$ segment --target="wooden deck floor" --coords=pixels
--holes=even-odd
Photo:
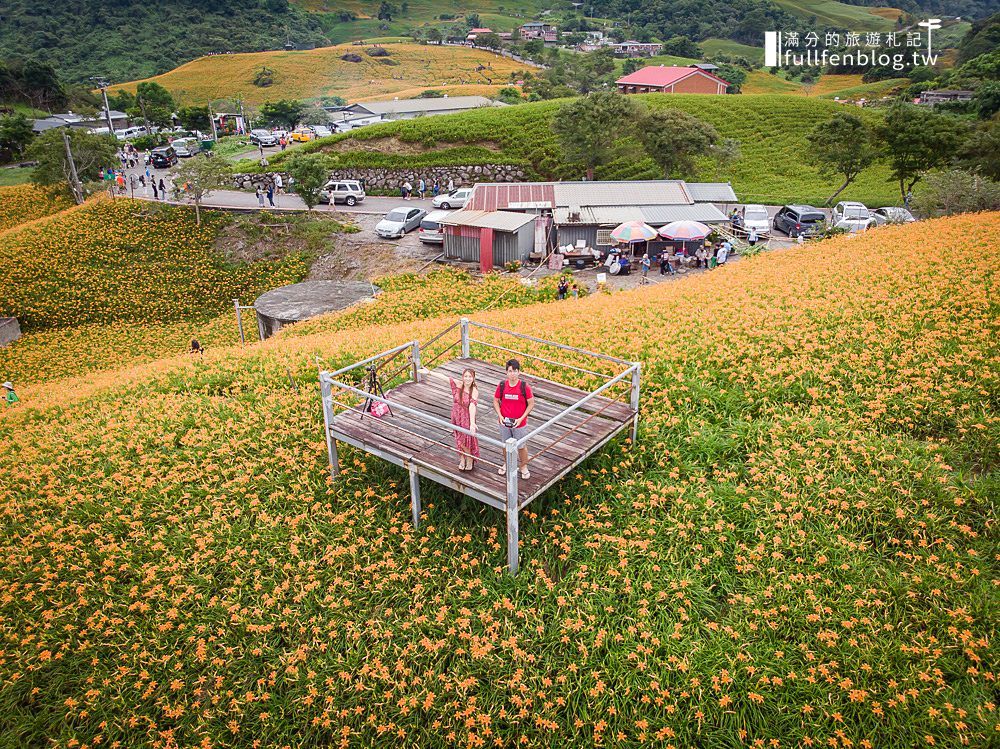
[[[507,490],[506,479],[498,474],[495,466],[480,461],[473,472],[458,471],[458,453],[438,443],[454,444],[453,433],[397,408],[393,414],[381,418],[361,417],[357,411],[344,411],[334,416],[330,428],[333,438],[385,457],[400,465],[416,469],[419,474],[473,496],[500,509],[505,509]],[[547,429],[527,446],[531,457],[556,440],[560,441],[529,464],[531,478],[518,481],[518,508],[523,507],[632,422],[633,412],[627,403],[597,396],[582,407]],[[454,359],[432,370],[422,372],[420,382],[408,382],[386,392],[387,400],[416,408],[450,422],[452,397],[448,378],[460,379],[464,368],[473,367],[479,384],[479,411],[477,421],[480,434],[499,439],[499,431],[492,403],[495,388],[505,376],[503,367],[478,359]],[[534,392],[535,406],[527,426],[530,431],[588,394],[584,391],[544,379],[523,376]],[[480,440],[481,457],[498,465],[505,463],[503,450]],[[578,426],[577,430],[566,436],[566,430]]]

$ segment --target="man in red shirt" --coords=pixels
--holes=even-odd
[[[527,432],[526,425],[528,416],[534,407],[534,398],[530,387],[520,380],[520,363],[515,359],[510,359],[506,365],[507,379],[500,382],[494,396],[494,408],[499,420],[501,441],[512,438],[519,441]],[[528,453],[526,446],[522,446],[519,450],[520,475],[523,480],[531,477],[527,467]],[[501,475],[505,475],[507,467],[503,466],[497,471]]]

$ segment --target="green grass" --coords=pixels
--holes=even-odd
[[[774,0],[777,5],[788,12],[805,20],[815,17],[820,25],[828,25],[838,29],[842,32],[847,31],[891,31],[895,25],[895,18],[889,19],[870,13],[867,7],[842,3],[835,0]],[[803,31],[807,30],[804,26]]]
[[[498,110],[478,110],[466,113],[381,124],[304,145],[301,150],[320,151],[334,147],[345,150],[328,151],[330,168],[369,167],[407,168],[433,165],[503,163],[522,165],[535,179],[579,179],[584,170],[563,160],[549,126],[560,102],[541,102]],[[821,177],[802,157],[808,150],[806,137],[813,127],[839,111],[838,103],[800,96],[750,95],[716,97],[691,95],[647,95],[636,97],[654,107],[679,107],[713,124],[723,136],[739,140],[743,155],[727,174],[705,169],[700,178],[731,180],[738,195],[746,201],[779,204],[794,201],[820,203],[836,188],[836,179]],[[648,179],[662,176],[651,160],[637,153],[636,144],[624,142],[611,163],[597,171],[600,179]],[[882,166],[874,166],[846,191],[845,198],[881,204],[895,200],[895,189]],[[423,147],[418,153],[400,155],[390,141],[379,142],[390,137]],[[860,109],[861,116],[874,120],[879,114]],[[280,165],[285,157],[272,158],[271,166]]]
[[[0,187],[5,186],[10,186],[28,183],[31,179],[32,167],[19,167],[21,168],[10,167],[0,168]]]
[[[716,38],[710,38],[699,43],[706,57],[711,57],[718,54],[723,54],[733,56],[742,56],[757,64],[763,64],[764,55],[762,47],[755,47],[732,40]]]
[[[659,55],[648,58],[639,58],[640,66],[657,66],[661,65],[668,66],[687,66],[700,61],[696,59],[672,55]],[[615,68],[620,73],[626,61],[625,58],[615,58]]]
[[[847,88],[828,93],[821,94],[819,98],[828,99],[833,99],[838,97],[842,99],[877,98],[896,88],[909,85],[910,81],[906,78],[898,78],[896,79],[889,79]]]

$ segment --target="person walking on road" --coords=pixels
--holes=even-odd
[[[274,183],[275,193],[280,195],[282,191],[284,186],[282,178],[280,174],[275,174]]]
[[[402,188],[403,194],[405,200],[410,200],[412,196],[413,188],[412,184],[408,181],[405,181]]]
[[[447,193],[450,194],[454,192],[455,188],[454,180],[451,178],[449,178],[447,186]]]
[[[257,186],[255,193],[259,206],[261,209],[265,208],[264,198],[264,194],[260,186]]]
[[[166,186],[162,177],[159,181],[159,185],[160,199],[165,201],[166,197]]]
[[[424,199],[426,192],[426,183],[423,177],[418,180],[418,192],[420,199]]]
[[[269,185],[266,193],[267,197],[270,207],[275,208],[274,197],[274,189],[273,185]]]
[[[152,187],[154,200],[159,200],[158,188],[155,179],[151,179],[150,182]]]

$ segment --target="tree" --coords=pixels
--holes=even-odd
[[[663,45],[662,52],[666,54],[699,59],[702,57],[702,49],[697,43],[685,35],[678,35],[670,38]]]
[[[1000,183],[994,181],[977,174],[959,170],[952,170],[929,175],[914,197],[913,206],[918,213],[925,216],[950,215],[967,212],[1000,210]]]
[[[669,108],[657,110],[646,114],[638,125],[638,137],[648,155],[660,166],[666,178],[674,176],[684,177],[693,175],[696,170],[696,158],[711,153],[713,146],[720,141],[720,136],[713,126],[682,110]]]
[[[178,111],[178,115],[181,126],[187,130],[194,131],[198,131],[206,133],[211,131],[211,117],[207,106],[191,106],[187,107],[183,107]]]
[[[981,85],[974,96],[973,101],[978,117],[983,120],[987,120],[993,117],[1000,109],[1000,82],[995,81],[991,81]]]
[[[510,85],[499,90],[496,96],[497,100],[507,104],[518,104],[523,102],[524,100],[519,89]]]
[[[465,15],[466,24],[469,29],[474,28],[480,28],[481,24],[480,17],[478,13],[473,13]]]
[[[475,42],[477,46],[483,47],[489,49],[497,50],[501,48],[502,44],[501,40],[498,34],[493,32],[477,35]]]
[[[296,194],[300,196],[310,211],[319,201],[319,195],[329,178],[329,171],[325,164],[325,155],[318,153],[310,154],[296,153],[287,161],[287,170],[294,182]]]
[[[443,39],[442,32],[436,27],[431,27],[426,30],[426,37],[429,42],[436,43],[440,44]]]
[[[274,102],[267,102],[260,107],[260,119],[268,126],[284,126],[288,128],[294,128],[299,121],[305,109],[305,105],[301,102],[296,100],[281,100]]]
[[[330,115],[323,107],[314,106],[305,109],[301,117],[301,123],[307,125],[320,125],[327,126],[330,122]]]
[[[34,136],[31,121],[24,113],[14,113],[0,117],[0,150],[6,151],[11,157],[16,157],[21,155]]]
[[[622,75],[628,75],[642,68],[644,63],[637,58],[626,58],[623,64]]]
[[[560,107],[555,114],[552,124],[552,129],[557,138],[566,160],[581,164],[586,170],[587,179],[593,179],[596,168],[608,162],[613,148],[619,138],[632,130],[633,123],[641,111],[635,101],[615,92],[597,92],[568,102]]]
[[[172,125],[172,116],[176,106],[172,96],[163,86],[155,82],[144,82],[138,84],[136,90],[136,106],[127,112],[133,116],[141,116],[146,126],[153,125],[164,127]]]
[[[739,140],[731,138],[724,138],[722,141],[714,146],[711,151],[712,156],[715,162],[715,179],[719,180],[724,173],[728,171],[731,167],[740,157],[741,153]]]
[[[83,203],[84,196],[80,187],[72,178],[73,165],[81,183],[97,181],[99,170],[114,163],[119,145],[113,136],[92,134],[78,128],[53,128],[39,135],[27,150],[28,156],[38,162],[32,173],[32,182],[39,186],[68,188],[77,203]],[[71,164],[64,139],[64,133],[68,137],[72,160]]]
[[[395,11],[395,7],[385,0],[383,0],[380,5],[378,10],[377,17],[380,20],[387,21],[391,21]]]
[[[994,119],[989,122],[980,123],[964,145],[960,153],[958,163],[962,167],[980,174],[996,181],[1000,181],[1000,119]]]
[[[195,157],[183,161],[171,169],[174,185],[179,187],[186,196],[190,197],[195,207],[197,224],[200,225],[200,209],[203,199],[212,192],[227,184],[231,177],[230,167],[224,159],[216,157]]]
[[[827,200],[825,205],[831,205],[838,195],[867,167],[877,158],[878,152],[872,131],[862,119],[853,113],[839,112],[829,120],[818,124],[807,137],[810,144],[807,155],[810,161],[818,166],[820,173],[827,176],[836,175],[843,177],[843,182]]]
[[[740,93],[741,88],[747,77],[747,71],[740,66],[728,63],[715,63],[719,69],[711,72],[724,80],[729,84],[725,93],[732,94]]]
[[[906,195],[927,171],[947,164],[966,139],[967,131],[963,122],[951,116],[937,113],[926,108],[908,104],[897,104],[890,107],[883,121],[876,129],[878,139],[884,148],[892,176],[899,184],[901,198]]]

